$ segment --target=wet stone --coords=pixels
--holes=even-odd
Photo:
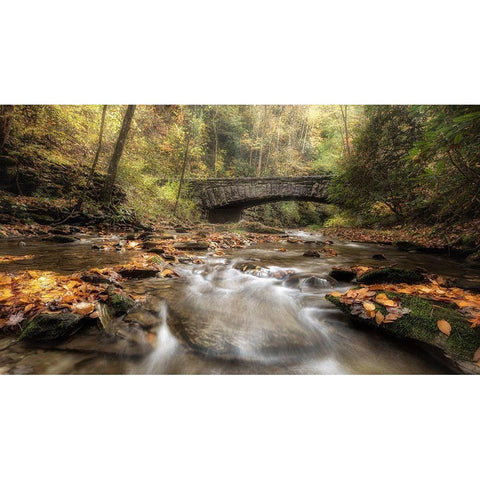
[[[204,241],[188,241],[186,242],[178,242],[173,245],[173,247],[179,250],[208,250],[209,246],[209,243]]]
[[[61,313],[53,314],[43,313],[31,320],[24,329],[19,338],[21,340],[40,342],[46,342],[58,340],[74,334],[84,325],[86,321],[85,317],[71,313]]]
[[[331,277],[327,276],[323,276],[301,273],[297,273],[292,275],[291,275],[283,282],[284,286],[291,288],[300,288],[304,287],[315,288],[328,288],[336,285],[338,283]]]
[[[161,317],[147,310],[140,310],[128,313],[123,319],[124,322],[131,323],[135,323],[146,329],[149,329],[157,326],[162,322]]]
[[[35,373],[33,366],[29,365],[19,365],[11,369],[9,373],[14,375],[18,375],[33,374]]]
[[[343,282],[350,282],[354,280],[356,276],[356,272],[350,269],[346,268],[335,268],[330,271],[329,276],[335,279],[336,280]]]
[[[122,277],[129,279],[138,279],[155,277],[159,270],[155,269],[126,269],[119,272]]]
[[[317,258],[321,256],[320,252],[316,250],[311,249],[306,251],[303,254],[303,256],[308,257],[313,257]]]
[[[44,241],[59,243],[71,243],[76,241],[77,239],[74,237],[63,235],[54,235],[41,239]]]

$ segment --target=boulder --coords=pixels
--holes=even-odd
[[[107,290],[108,299],[109,303],[116,313],[120,314],[121,313],[125,313],[129,310],[135,306],[135,301],[120,291],[111,287],[110,286]]]
[[[386,267],[384,268],[376,269],[365,273],[357,278],[358,283],[369,284],[394,283],[404,283],[411,284],[423,282],[424,277],[420,272],[394,267]]]
[[[53,235],[42,239],[44,241],[46,241],[58,243],[71,243],[76,241],[77,240],[75,237],[64,235]]]
[[[150,253],[158,255],[162,255],[165,251],[163,248],[157,247],[153,247],[155,248],[149,248],[147,251],[147,253]]]
[[[369,318],[361,314],[361,309],[352,311],[351,306],[343,304],[337,296],[327,295],[327,299],[343,311],[351,322],[359,326],[377,329],[389,335],[405,340],[409,340],[414,342],[439,358],[455,370],[464,373],[480,373],[480,366],[474,360],[475,353],[480,346],[480,330],[471,328],[471,324],[466,319],[457,309],[446,303],[442,303],[410,295],[378,290],[378,293],[384,293],[387,297],[399,299],[402,307],[408,309],[409,312],[391,323],[383,323],[377,324],[376,317]],[[438,325],[439,321],[447,321],[451,329],[449,336],[441,332]],[[387,313],[385,307],[375,303],[378,312]]]
[[[356,272],[348,268],[342,267],[335,267],[330,271],[329,276],[335,279],[336,280],[343,282],[350,282],[354,280],[356,276]]]
[[[44,342],[54,341],[62,339],[72,335],[82,328],[85,324],[87,320],[85,317],[71,313],[42,313],[29,322],[22,332],[19,338],[21,340]]]
[[[187,241],[185,242],[178,242],[173,245],[174,248],[180,250],[208,250],[209,246],[209,243],[204,241]]]
[[[118,272],[123,278],[132,279],[139,279],[146,278],[155,277],[159,270],[155,269],[143,268],[145,269],[125,269],[121,270]]]

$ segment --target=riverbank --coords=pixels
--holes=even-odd
[[[323,228],[319,230],[325,236],[345,241],[391,245],[405,251],[417,251],[427,253],[443,254],[465,258],[473,262],[480,262],[480,220],[473,220],[469,222],[450,225],[443,224],[432,226],[397,226],[393,228],[384,228],[376,229],[340,227],[330,228]]]

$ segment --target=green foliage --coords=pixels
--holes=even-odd
[[[332,199],[347,209],[368,215],[378,203],[385,206],[398,217],[403,217],[409,213],[409,207],[416,197],[415,180],[423,171],[422,165],[409,161],[409,153],[420,136],[421,128],[418,116],[414,115],[411,108],[407,106],[365,106],[366,123],[358,130],[354,139],[352,155],[345,155],[331,192]]]
[[[136,109],[131,128],[127,138],[116,181],[124,195],[115,202],[121,216],[131,211],[144,218],[170,216],[175,201],[178,184],[171,183],[179,180],[186,156],[185,178],[255,176],[310,175],[325,169],[332,169],[342,154],[344,145],[340,115],[338,106],[250,105],[227,105],[171,106],[139,105]],[[97,148],[102,106],[92,105],[19,105],[5,111],[11,119],[11,130],[6,146],[11,155],[22,160],[20,167],[33,164],[39,180],[35,195],[42,197],[65,195],[48,179],[51,175],[49,165],[63,165],[69,168],[69,201],[75,201],[84,185]],[[126,107],[109,105],[107,111],[102,146],[93,187],[95,191],[101,190],[102,175],[106,172],[121,126]],[[265,207],[270,219],[279,214],[283,222],[297,224],[314,223],[320,220],[315,208],[289,204],[278,207]],[[180,198],[179,215],[186,218],[197,218],[198,214],[185,191]],[[87,204],[99,196],[93,193],[86,200]],[[352,113],[352,125],[355,117]]]

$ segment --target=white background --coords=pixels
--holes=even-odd
[[[146,1],[16,1],[0,7],[0,103],[467,103],[479,103],[478,18],[475,1],[303,1]],[[251,479],[357,478],[380,479],[432,478],[437,479],[478,477],[478,379],[467,377],[369,377],[365,376],[321,377],[308,376],[286,377],[123,377],[0,377],[0,476],[6,479],[166,478]]]

